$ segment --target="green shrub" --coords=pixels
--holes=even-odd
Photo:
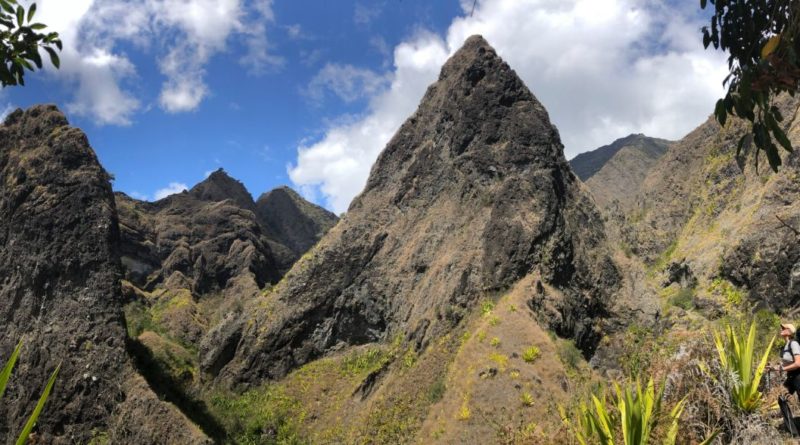
[[[446,391],[446,385],[444,377],[439,377],[430,388],[428,394],[429,400],[433,403],[440,401],[443,397]]]
[[[341,370],[343,374],[349,376],[358,375],[366,371],[370,371],[379,367],[387,358],[387,354],[379,348],[370,348],[365,351],[354,351],[347,356],[341,363]]]
[[[669,303],[674,306],[679,307],[685,310],[691,310],[694,306],[693,302],[695,294],[694,290],[690,288],[683,288],[669,298]]]
[[[745,293],[728,281],[722,278],[717,278],[712,281],[708,288],[709,292],[719,295],[725,298],[726,303],[730,306],[735,307],[741,306],[745,299]]]
[[[483,316],[487,316],[490,315],[494,308],[494,304],[492,301],[486,300],[482,302],[481,307],[481,312]]]
[[[524,351],[522,355],[523,360],[528,363],[532,363],[539,357],[540,353],[540,349],[536,346],[531,346]]]
[[[496,352],[492,352],[489,356],[489,359],[498,365],[499,370],[502,372],[506,369],[508,362],[508,356]]]
[[[521,401],[524,406],[532,406],[534,403],[534,397],[528,392],[523,392],[521,395]]]
[[[230,393],[217,392],[210,397],[210,408],[215,415],[224,425],[229,435],[228,439],[232,444],[263,445],[277,443],[291,445],[304,444],[308,442],[300,434],[300,428],[307,416],[300,402],[289,396],[280,386],[268,384],[262,387],[249,390],[239,395]],[[273,437],[265,437],[264,431],[271,431]]]
[[[564,365],[571,369],[577,369],[583,357],[581,352],[573,342],[568,340],[563,340],[558,342],[557,353],[560,360]]]

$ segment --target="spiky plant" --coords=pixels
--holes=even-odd
[[[763,400],[758,387],[764,372],[775,337],[771,339],[768,345],[760,355],[760,361],[756,364],[757,351],[755,347],[756,333],[756,324],[752,322],[746,337],[735,329],[729,324],[724,328],[725,340],[720,332],[715,331],[713,335],[721,366],[724,376],[710,376],[715,379],[722,379],[736,408],[746,413],[751,413],[760,407]]]
[[[615,397],[610,408],[604,396],[592,395],[592,404],[580,403],[577,425],[573,425],[562,410],[562,418],[572,431],[577,441],[582,445],[593,444],[614,445],[616,436],[621,435],[623,445],[647,445],[652,438],[653,432],[663,417],[661,412],[664,392],[664,384],[657,390],[651,378],[644,388],[638,380],[632,385],[623,387],[615,383]],[[664,445],[673,445],[677,437],[679,420],[685,406],[685,399],[678,402],[670,411],[666,417],[669,424],[663,441]]]
[[[40,397],[34,410],[20,433],[15,445],[24,445],[32,431],[41,412],[48,398],[54,384],[61,365],[59,364],[51,375]],[[0,400],[3,396],[12,372],[20,353],[22,346],[22,341],[20,341],[13,352],[9,360],[0,373]]]

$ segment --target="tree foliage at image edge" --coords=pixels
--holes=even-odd
[[[725,97],[717,101],[714,113],[719,123],[724,126],[728,115],[737,116],[752,122],[751,132],[740,139],[737,148],[737,158],[747,140],[752,140],[758,150],[764,151],[771,167],[775,172],[782,163],[776,141],[784,149],[792,153],[793,148],[780,124],[784,118],[772,101],[778,94],[785,92],[794,96],[800,81],[800,70],[798,66],[799,40],[797,39],[800,15],[800,2],[793,0],[700,0],[700,5],[704,10],[710,3],[713,9],[710,25],[702,28],[704,47],[712,45],[729,53],[728,61],[729,73],[723,83],[728,89]],[[755,162],[758,167],[758,155]]]
[[[33,22],[37,8],[35,2],[27,10],[15,0],[0,0],[0,62],[0,83],[3,87],[17,85],[24,85],[24,73],[26,69],[32,71],[43,68],[43,61],[39,52],[40,48],[47,52],[51,62],[56,68],[60,68],[60,61],[57,50],[62,50],[62,43],[57,32],[39,33],[47,28],[46,24]]]

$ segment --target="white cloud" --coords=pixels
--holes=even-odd
[[[289,168],[290,179],[302,190],[305,196],[317,196],[310,190],[311,186],[317,187],[331,208],[337,213],[345,211],[351,199],[363,188],[371,166],[380,151],[405,118],[413,112],[428,84],[435,80],[441,65],[448,57],[443,41],[435,35],[421,32],[411,41],[400,44],[394,51],[395,68],[389,88],[371,98],[367,115],[362,119],[330,128],[321,141],[310,145],[301,145],[298,150],[297,164]]]
[[[315,188],[335,212],[343,212],[366,182],[372,163],[402,122],[414,111],[428,84],[433,82],[446,58],[454,53],[469,35],[482,34],[519,75],[548,110],[552,121],[558,126],[568,159],[582,151],[598,147],[633,132],[643,132],[652,136],[677,139],[702,122],[712,112],[714,101],[723,93],[721,82],[726,74],[724,54],[702,50],[696,4],[663,4],[653,1],[619,0],[481,0],[470,18],[472,0],[461,2],[466,15],[452,20],[445,39],[433,34],[419,33],[396,47],[390,85],[371,96],[368,108],[361,120],[331,127],[317,143],[299,145],[296,164],[289,168],[290,179],[300,188]]]
[[[361,3],[363,2],[356,3],[354,11],[354,23],[361,25],[365,25],[370,23],[382,14],[384,6],[383,2],[373,2],[369,4]]]
[[[3,123],[11,112],[12,112],[17,108],[11,103],[7,103],[4,105],[0,106],[0,123]]]
[[[379,74],[371,70],[360,68],[350,65],[326,64],[315,76],[304,91],[305,96],[318,104],[323,101],[326,91],[330,91],[344,101],[349,103],[365,97],[371,97],[383,91],[389,80],[388,76]]]
[[[311,37],[306,34],[299,23],[285,26],[286,32],[289,38],[293,40],[297,40],[310,39]]]
[[[167,187],[162,188],[157,190],[154,194],[154,200],[159,200],[171,195],[175,194],[180,193],[189,188],[186,184],[178,182],[170,182]]]
[[[241,62],[249,72],[257,74],[282,63],[282,59],[270,53],[265,30],[274,20],[271,0],[70,0],[41,0],[37,18],[62,35],[63,45],[61,69],[54,74],[76,88],[68,107],[70,112],[93,118],[99,124],[128,124],[143,105],[140,100],[141,93],[132,86],[137,79],[136,68],[126,54],[120,51],[119,43],[130,43],[148,53],[154,53],[164,79],[159,99],[162,108],[169,112],[183,112],[195,109],[209,93],[204,68],[215,54],[226,50],[227,41],[233,36],[241,38],[248,49]]]
[[[146,200],[148,200],[148,196],[144,194],[137,191],[132,191],[131,193],[130,191],[130,196],[135,199],[143,201]]]
[[[388,68],[390,64],[391,60],[391,51],[389,46],[385,39],[381,36],[377,35],[370,38],[369,44],[376,52],[382,56],[384,60],[383,64],[383,68]]]

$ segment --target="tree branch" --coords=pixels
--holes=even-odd
[[[800,230],[798,230],[792,226],[787,223],[777,215],[775,215],[776,219],[785,227],[791,230],[796,236],[800,237]]]

